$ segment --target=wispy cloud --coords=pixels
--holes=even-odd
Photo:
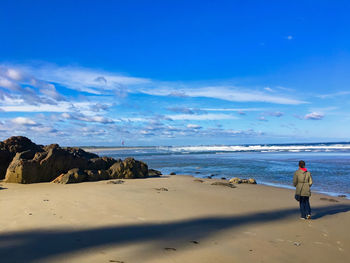
[[[323,99],[331,98],[335,98],[336,97],[350,95],[350,91],[341,91],[339,92],[332,93],[320,95],[316,96]]]
[[[308,102],[282,95],[274,95],[268,94],[262,91],[239,87],[213,86],[208,87],[186,88],[181,88],[181,93],[189,97],[196,97],[213,98],[227,101],[238,102],[261,102],[277,104],[296,105],[307,103]],[[151,95],[164,96],[168,96],[174,92],[176,92],[176,88],[142,88],[141,92]]]
[[[205,114],[201,115],[185,114],[179,114],[175,115],[168,115],[166,116],[173,120],[195,120],[199,121],[210,120],[221,120],[238,119],[237,117],[232,115],[226,114]]]

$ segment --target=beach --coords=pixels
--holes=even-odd
[[[200,179],[190,176],[175,175],[156,178],[136,179],[123,179],[121,183],[112,184],[117,180],[109,180],[66,185],[47,183],[25,185],[21,184],[0,183],[0,262],[147,262],[348,262],[350,255],[350,200],[313,193],[310,201],[313,211],[313,220],[300,220],[298,204],[294,199],[294,190],[261,185],[238,184],[235,188],[219,185],[212,185],[213,182],[225,182],[218,179]]]

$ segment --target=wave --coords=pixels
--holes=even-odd
[[[223,152],[311,152],[321,152],[344,151],[350,151],[350,144],[346,143],[344,144],[321,144],[317,145],[313,144],[307,145],[308,144],[300,145],[245,145],[241,146],[237,145],[229,146],[185,146],[179,147],[175,146],[165,147],[158,147],[159,150],[163,151],[167,151],[179,153],[200,153]]]

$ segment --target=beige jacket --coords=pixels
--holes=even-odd
[[[311,192],[310,188],[313,182],[312,180],[311,173],[308,171],[304,172],[303,170],[299,169],[294,173],[293,181],[293,185],[296,187],[296,191],[295,194],[302,196],[311,196]]]

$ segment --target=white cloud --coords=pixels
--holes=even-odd
[[[18,117],[13,119],[12,118],[12,122],[19,125],[29,126],[33,126],[38,124],[34,121],[28,118],[24,117]]]
[[[189,124],[188,123],[187,128],[192,129],[200,129],[203,128],[199,125],[193,124]]]
[[[103,116],[97,115],[93,116],[89,116],[79,113],[68,113],[66,112],[61,114],[62,118],[69,120],[77,120],[87,122],[94,122],[106,124],[110,124],[115,122],[115,121],[109,118]]]
[[[7,68],[6,76],[7,74],[8,78],[18,81],[22,79],[22,76],[20,72],[14,69],[10,68],[8,70]]]
[[[306,114],[304,117],[304,119],[309,120],[320,120],[324,118],[324,114],[323,113],[313,112],[312,113]]]
[[[293,38],[293,36],[291,35],[289,35],[287,36],[286,37],[287,40],[292,40]]]
[[[19,85],[14,82],[14,81],[7,79],[9,78],[2,77],[0,74],[0,87],[10,90],[15,91],[15,90],[19,90],[20,89]]]

